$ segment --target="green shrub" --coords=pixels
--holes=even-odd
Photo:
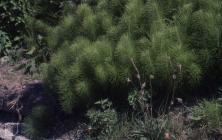
[[[58,26],[50,28],[47,41],[50,51],[56,53],[51,57],[51,61],[46,68],[45,81],[48,86],[57,93],[61,104],[64,110],[71,112],[73,108],[90,105],[99,98],[104,97],[109,97],[117,99],[125,99],[132,90],[132,86],[128,86],[126,79],[135,79],[136,73],[132,65],[130,60],[133,59],[139,70],[142,81],[149,85],[150,75],[153,75],[152,88],[154,95],[163,97],[170,94],[185,94],[191,90],[196,89],[202,82],[203,78],[214,76],[212,70],[217,67],[217,63],[219,62],[217,50],[219,49],[221,39],[219,33],[221,32],[220,21],[221,2],[218,0],[212,0],[207,3],[203,1],[190,1],[184,2],[168,0],[166,2],[151,0],[146,1],[142,0],[132,0],[119,3],[114,0],[110,1],[102,0],[92,6],[85,3],[78,6],[60,22]],[[206,71],[210,71],[211,75],[206,74]]]
[[[27,3],[29,10],[28,14],[25,18],[25,32],[23,38],[23,48],[25,48],[24,53],[23,51],[22,57],[26,58],[31,59],[31,63],[28,63],[26,67],[26,71],[30,73],[36,72],[36,70],[38,70],[40,64],[44,62],[48,62],[51,54],[46,40],[48,36],[48,32],[50,28],[56,26],[61,18],[63,13],[65,13],[65,5],[74,5],[74,2],[68,3],[68,1],[64,0],[53,0],[49,1],[41,0],[37,0],[35,1],[31,1],[27,2]]]
[[[25,118],[24,123],[24,131],[25,135],[33,139],[39,139],[39,138],[44,136],[48,134],[49,132],[50,125],[52,125],[53,117],[52,112],[48,107],[44,106],[36,106],[38,107],[34,107],[31,114],[27,117]]]
[[[26,17],[26,24],[27,28],[26,29],[26,33],[24,37],[24,41],[27,47],[23,55],[23,57],[30,58],[34,61],[36,66],[37,66],[43,62],[47,62],[49,60],[50,52],[47,46],[46,38],[47,36],[47,32],[49,27],[50,26],[43,21],[44,20],[39,20],[31,16],[27,16],[29,17]]]
[[[7,34],[4,32],[0,30],[0,57],[7,54],[8,53],[10,48],[11,48],[11,44],[12,45],[10,40]]]
[[[22,37],[25,32],[25,17],[28,13],[28,2],[25,0],[2,0],[0,3],[0,30],[4,30],[3,31],[8,33],[9,37],[14,44],[17,44],[21,42],[22,41]]]
[[[50,52],[48,49],[46,39],[47,34],[48,26],[56,26],[63,13],[64,8],[68,1],[64,0],[52,0],[48,1],[42,0],[31,1],[25,0],[4,0],[0,2],[0,30],[1,30],[7,33],[13,45],[11,56],[15,59],[22,57],[29,58],[33,58],[32,62],[37,66],[41,63],[49,61]],[[74,5],[74,1],[70,4]],[[31,66],[34,67],[36,66]]]
[[[214,129],[221,128],[222,124],[222,104],[215,100],[211,101],[207,101],[205,100],[201,102],[196,106],[191,109],[191,111],[193,118],[194,126],[197,125],[206,126],[210,129]]]
[[[220,52],[221,50],[220,46],[221,38],[221,24],[220,26],[222,19],[220,13],[222,6],[221,1],[217,0],[212,0],[208,1],[200,0],[201,1],[196,1],[192,3],[191,2],[184,5],[182,7],[179,14],[178,15],[178,20],[183,36],[181,39],[187,42],[187,46],[193,50],[197,56],[198,58],[198,63],[201,64],[203,73],[205,79],[206,77],[210,84],[211,83],[218,81],[217,77],[221,76],[221,67],[222,66],[218,65],[221,61],[221,56]]]
[[[106,136],[108,134],[112,133],[114,130],[115,125],[116,125],[118,120],[117,116],[117,112],[113,109],[111,107],[112,104],[107,100],[103,100],[95,103],[95,104],[100,106],[100,109],[98,110],[89,110],[87,113],[87,117],[89,118],[92,129],[101,135]]]

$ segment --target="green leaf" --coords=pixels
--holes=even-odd
[[[29,55],[33,55],[36,50],[36,47],[33,47],[25,54]]]

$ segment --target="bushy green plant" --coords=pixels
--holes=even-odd
[[[43,62],[47,62],[49,60],[50,52],[47,46],[46,38],[47,34],[47,31],[49,27],[50,26],[43,21],[44,20],[39,20],[31,16],[27,16],[29,17],[26,17],[26,26],[27,24],[26,34],[24,38],[24,41],[27,47],[24,53],[24,56],[22,57],[31,58],[33,59],[35,65],[37,66]]]
[[[65,14],[66,5],[74,5],[74,2],[67,3],[69,2],[65,0],[53,0],[49,1],[41,0],[37,0],[35,1],[28,1],[27,3],[29,10],[28,14],[25,18],[25,33],[23,37],[23,44],[24,42],[23,48],[25,48],[22,53],[22,57],[29,58],[31,63],[27,64],[26,68],[26,72],[32,74],[32,73],[37,71],[39,67],[40,64],[44,62],[48,62],[50,57],[51,53],[48,47],[47,41],[46,41],[49,28],[54,26],[57,25],[64,12]]]
[[[58,24],[58,22],[62,15],[65,6],[68,1],[64,0],[52,0],[48,1],[42,0],[31,1],[25,0],[4,0],[0,2],[0,30],[1,30],[7,33],[13,45],[13,49],[11,54],[15,60],[16,59],[22,57],[29,58],[33,58],[33,59],[38,67],[39,62],[40,63],[48,61],[50,52],[48,50],[47,44],[45,40],[46,38],[47,30],[48,26],[54,26]],[[74,1],[70,3],[74,6]]]
[[[208,127],[210,129],[214,129],[221,128],[222,122],[222,107],[221,102],[220,104],[217,100],[209,101],[205,100],[201,102],[196,106],[191,109],[191,111],[193,118],[194,125],[200,125],[204,127]]]
[[[208,1],[200,0],[201,1],[190,2],[183,5],[178,15],[178,20],[180,28],[183,34],[183,38],[180,39],[185,40],[183,41],[187,42],[188,47],[192,49],[196,54],[198,57],[198,63],[202,65],[202,69],[205,79],[206,77],[210,84],[210,82],[218,81],[218,76],[220,76],[221,70],[221,66],[219,65],[221,56],[220,51],[221,53],[221,26],[220,24],[222,20],[220,12],[222,8],[222,4],[221,1],[217,0],[212,0]]]
[[[213,75],[206,74],[206,70],[212,72],[212,68],[216,68],[219,60],[220,41],[221,21],[220,12],[222,8],[220,7],[221,3],[219,0],[211,0],[208,2],[198,0],[190,1],[177,1],[169,0],[165,1],[157,0],[132,0],[120,2],[113,0],[111,1],[101,0],[92,4],[83,3],[78,6],[69,14],[65,15],[63,20],[55,27],[50,28],[47,41],[50,51],[55,53],[51,58],[51,62],[46,68],[45,81],[48,86],[57,93],[61,104],[64,110],[71,112],[73,108],[90,105],[97,99],[101,97],[109,97],[117,99],[125,99],[132,90],[132,86],[127,85],[127,79],[133,80],[137,75],[131,63],[132,58],[140,71],[140,77],[143,82],[150,85],[150,76],[154,77],[152,81],[152,91],[154,96],[166,97],[168,95],[183,94],[197,88],[202,81],[202,79]],[[149,86],[144,90],[149,90]]]
[[[4,32],[0,30],[0,57],[7,54],[9,51],[9,50],[12,46],[11,42],[7,34]]]
[[[87,113],[87,117],[89,118],[91,126],[93,130],[94,131],[98,131],[96,132],[101,134],[100,135],[106,136],[108,134],[112,133],[113,130],[114,132],[114,128],[117,123],[118,119],[117,116],[117,112],[113,109],[111,107],[112,103],[107,100],[102,100],[95,103],[95,104],[100,106],[98,110],[89,110]]]
[[[2,0],[0,3],[0,30],[4,30],[3,31],[8,33],[9,37],[10,38],[12,42],[16,44],[21,42],[22,38],[22,36],[25,32],[25,17],[28,13],[28,8],[27,3],[29,3],[25,0]]]
[[[25,135],[33,139],[39,139],[49,133],[49,128],[52,123],[53,119],[52,110],[45,106],[36,106],[38,107],[34,107],[31,114],[27,117],[25,118],[24,123],[24,131]]]

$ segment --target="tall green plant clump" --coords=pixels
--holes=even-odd
[[[28,67],[32,68],[30,69],[29,73],[33,71],[31,69],[39,68],[38,67],[41,63],[46,62],[48,61],[50,56],[50,52],[47,46],[47,42],[46,40],[49,26],[56,26],[61,18],[65,12],[65,7],[67,7],[71,5],[74,5],[74,3],[68,3],[68,1],[64,0],[53,0],[49,1],[41,0],[38,0],[34,1],[30,1],[28,2],[29,8],[29,12],[28,17],[27,15],[25,19],[26,27],[26,31],[24,39],[25,44],[26,48],[24,55],[27,58],[31,58],[32,64]]]
[[[221,28],[221,2],[218,0],[211,0],[207,1],[201,0],[188,1],[162,0],[126,0],[122,1],[116,0],[99,0],[92,4],[83,3],[67,15],[63,19],[58,26],[50,28],[48,40],[49,49],[55,53],[51,58],[51,62],[45,68],[45,81],[48,86],[56,92],[63,108],[66,112],[71,112],[73,108],[90,105],[97,98],[106,97],[125,98],[132,89],[128,82],[138,78],[146,82],[146,89],[152,89],[152,94],[162,96],[175,94],[175,92],[183,94],[184,89],[194,89],[200,84],[207,71],[216,66],[219,57]],[[132,63],[132,59],[140,72],[141,77],[138,77]]]

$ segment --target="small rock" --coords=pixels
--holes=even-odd
[[[0,128],[0,138],[4,139],[5,140],[12,140],[14,135],[13,134],[12,132],[6,129],[4,129]]]
[[[9,140],[29,140],[29,139],[25,137],[20,135],[22,124],[20,123],[2,123],[4,124],[0,124],[0,139]]]

